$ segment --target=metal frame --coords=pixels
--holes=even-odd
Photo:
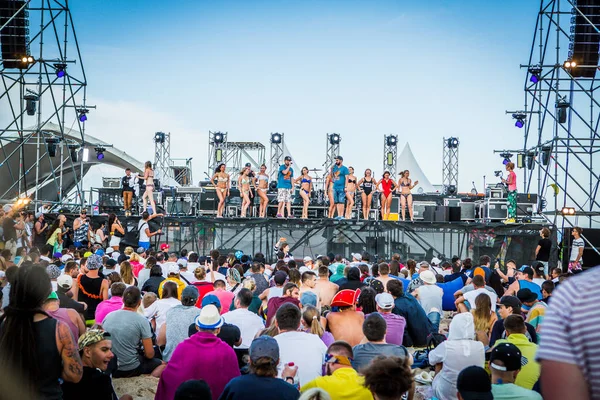
[[[335,162],[335,157],[339,155],[340,153],[341,134],[337,133],[328,133],[326,136],[326,159],[323,165],[325,169],[325,175],[329,174],[330,169],[332,168]],[[331,135],[338,135],[340,139],[337,144],[331,144],[330,139]]]
[[[214,131],[216,132],[209,131],[209,141],[208,164],[208,179],[212,178],[215,170],[218,165],[226,162],[227,150],[227,139],[228,133],[226,132]],[[223,139],[222,143],[215,143],[215,135],[219,135],[218,134],[222,135]],[[221,161],[217,161],[217,153],[221,151]]]
[[[387,135],[384,135],[383,163],[382,171],[389,171],[392,177],[395,177],[397,174],[397,153],[398,135],[391,134]],[[395,137],[396,141],[394,145],[388,145],[388,137]],[[388,164],[388,155],[390,152],[392,155],[392,165]]]
[[[265,163],[265,146],[259,142],[227,142],[227,156],[224,161],[227,165],[227,171],[231,174],[238,174],[245,166],[245,164],[249,162],[255,170],[259,168],[261,164]],[[232,181],[237,179],[237,175],[234,180],[232,176]]]
[[[162,185],[166,184],[167,178],[172,178],[172,171],[170,167],[171,163],[170,150],[170,143],[171,133],[157,132],[156,134],[162,133],[164,136],[164,140],[160,141],[155,141],[155,148],[154,165],[155,179],[158,179],[161,184]]]
[[[284,158],[284,143],[285,137],[284,133],[276,132],[271,133],[270,146],[270,156],[268,168],[269,181],[273,181],[277,179],[278,173],[279,168]],[[278,134],[282,137],[280,143],[273,143],[272,138],[274,134]]]
[[[3,84],[0,96],[0,106],[9,110],[13,119],[0,126],[0,156],[3,160],[0,164],[2,176],[15,182],[6,192],[0,194],[0,201],[11,201],[18,197],[33,197],[35,208],[44,200],[39,198],[39,190],[45,184],[55,185],[58,196],[58,204],[62,203],[67,193],[63,193],[62,179],[64,171],[70,171],[74,176],[77,202],[83,205],[85,201],[83,190],[83,157],[79,156],[79,160],[75,162],[71,161],[70,150],[75,145],[65,138],[65,130],[69,128],[78,132],[81,136],[81,149],[87,144],[85,140],[85,123],[79,120],[79,111],[96,107],[87,105],[87,81],[73,20],[67,0],[29,0],[26,5],[30,20],[39,21],[39,26],[29,25],[30,34],[29,49],[37,61],[26,69],[6,69],[3,64],[0,75]],[[26,102],[24,98],[28,93],[38,96],[36,117],[30,119],[26,114]],[[43,179],[40,175],[40,163],[47,159],[50,163],[51,179]],[[59,140],[56,144],[56,158],[49,157],[47,138]],[[36,146],[36,160],[25,159],[25,146]],[[60,132],[46,132],[44,126],[50,122],[56,123],[60,128]],[[55,64],[66,65],[64,78],[57,78]],[[18,158],[19,171],[10,168],[10,161]],[[16,141],[18,145],[14,151],[8,151],[5,146]],[[7,21],[0,29],[0,35],[8,23]],[[31,172],[35,172],[35,178],[29,177]]]
[[[458,183],[459,151],[460,143],[455,147],[449,147],[448,140],[455,137],[450,137],[448,138],[443,138],[443,153],[442,180],[445,190],[451,185],[455,186],[458,193]]]

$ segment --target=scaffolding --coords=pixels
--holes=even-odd
[[[443,164],[442,173],[444,189],[445,193],[449,194],[450,191],[455,192],[451,194],[454,194],[458,192],[458,188],[459,144],[458,138],[452,137],[448,138],[443,138]]]
[[[167,183],[167,178],[172,178],[170,150],[170,143],[171,133],[156,132],[154,138],[155,146],[154,169],[155,179],[159,181],[162,185]]]
[[[285,137],[284,133],[274,132],[276,133],[271,133],[270,146],[270,150],[269,173],[269,181],[273,181],[277,180],[279,168],[282,163],[284,159],[284,143]]]
[[[391,176],[395,177],[397,173],[397,150],[398,136],[391,134],[384,136],[384,149],[383,153],[384,157],[382,171],[390,171]]]
[[[340,149],[341,135],[337,133],[328,133],[326,143],[326,159],[323,165],[325,170],[325,175],[329,174],[332,168],[335,163],[335,159],[340,153]]]
[[[3,44],[16,40],[13,31],[16,24],[24,24],[28,33],[27,48],[28,62],[17,65],[20,59],[1,59],[2,67],[0,74],[4,89],[0,96],[0,108],[10,114],[0,128],[0,175],[8,182],[0,191],[0,202],[8,202],[25,197],[33,199],[36,210],[40,202],[62,204],[66,199],[65,188],[74,186],[76,191],[75,200],[80,205],[84,204],[82,181],[84,169],[84,146],[95,146],[85,140],[85,123],[89,110],[96,107],[86,104],[87,81],[68,0],[30,0],[32,1],[1,2],[0,37]],[[40,191],[42,186],[53,186],[51,198],[41,198]],[[65,133],[77,132],[78,143],[69,138]],[[51,125],[59,129],[47,129]]]

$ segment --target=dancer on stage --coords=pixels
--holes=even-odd
[[[286,156],[284,159],[284,164],[279,167],[277,184],[278,192],[278,209],[277,218],[283,218],[285,215],[285,209],[287,209],[288,218],[293,218],[291,211],[291,194],[293,178],[293,174],[292,161],[290,156]]]
[[[130,168],[126,168],[125,172],[125,176],[121,177],[122,194],[124,203],[124,209],[126,217],[131,215],[132,200],[134,193],[135,182],[135,178],[131,174]]]
[[[331,168],[328,173],[326,178],[325,185],[325,192],[327,196],[329,202],[328,213],[327,217],[329,218],[333,218],[335,214],[335,205],[333,193],[333,168]]]
[[[308,209],[310,202],[310,198],[312,190],[312,178],[308,175],[309,171],[307,167],[303,167],[301,172],[301,176],[297,178],[294,182],[295,184],[300,183],[300,195],[303,200],[303,204],[302,219],[308,219]]]
[[[338,155],[335,159],[335,164],[332,169],[333,177],[333,192],[334,202],[336,206],[337,211],[337,215],[336,219],[340,219],[340,220],[345,218],[344,208],[346,200],[346,188],[348,181],[349,172],[348,168],[343,165],[343,157]]]
[[[154,172],[152,168],[152,164],[149,160],[145,164],[144,178],[145,184],[145,191],[142,197],[143,205],[142,212],[147,211],[147,201],[149,200],[152,210],[152,214],[157,213],[156,205],[153,197],[154,185]]]
[[[360,187],[362,192],[361,195],[362,201],[363,219],[368,220],[371,207],[372,199],[374,190],[377,186],[377,181],[372,177],[372,173],[371,169],[366,169],[363,178],[358,182],[358,186]]]
[[[383,220],[387,220],[389,217],[392,198],[392,193],[396,186],[396,184],[390,177],[390,172],[385,171],[381,180],[378,182],[377,186],[378,190],[381,185],[380,195],[381,201],[381,215]]]
[[[517,189],[516,174],[514,171],[515,164],[511,162],[508,162],[505,167],[508,172],[508,176],[507,179],[502,179],[502,182],[508,186],[508,196],[507,200],[508,204],[508,218],[503,222],[508,223],[515,223],[517,215]]]
[[[346,213],[345,218],[349,220],[352,216],[352,211],[355,204],[355,196],[357,189],[357,178],[354,174],[354,167],[348,167],[349,173],[347,178],[346,195],[347,200],[346,209]]]
[[[225,171],[227,166],[223,163],[218,165],[212,178],[211,177],[211,182],[215,188],[219,201],[217,212],[217,218],[222,218],[224,212],[226,200],[229,195],[230,189],[230,176]],[[218,181],[215,183],[215,179]]]
[[[244,218],[246,217],[246,213],[248,208],[251,203],[250,199],[253,195],[251,191],[251,185],[252,181],[249,175],[251,169],[246,167],[242,169],[238,178],[238,186],[242,200],[241,211],[241,217]]]
[[[266,211],[269,201],[267,194],[269,183],[269,177],[266,173],[267,168],[265,164],[261,164],[260,171],[257,175],[256,185],[257,187],[256,193],[260,199],[259,212],[259,218],[266,218]]]
[[[413,206],[412,208],[413,200],[411,191],[418,183],[418,179],[413,185],[410,177],[409,179],[410,174],[409,170],[405,170],[399,173],[400,177],[398,183],[398,190],[400,191],[401,197],[400,195],[401,213],[402,221],[405,221],[405,209],[408,205],[409,214],[411,222],[414,222],[413,211]]]

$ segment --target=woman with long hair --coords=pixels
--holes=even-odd
[[[129,264],[130,262],[132,272],[135,277],[138,278],[139,276],[140,271],[144,269],[144,265],[142,264],[142,260],[139,254],[135,253],[132,253],[129,257]]]
[[[502,179],[502,182],[507,185],[508,194],[507,195],[507,207],[508,209],[507,214],[508,218],[503,222],[508,223],[515,223],[517,215],[517,179],[515,171],[514,173],[515,164],[509,161],[505,166],[505,168],[508,173],[507,179]]]
[[[358,299],[357,306],[361,308],[363,313],[365,316],[369,314],[377,311],[377,307],[375,299],[377,293],[372,287],[368,286],[361,289],[361,292]]]
[[[476,338],[476,340],[482,342],[484,346],[488,346],[492,328],[494,324],[497,320],[497,316],[495,312],[492,311],[491,297],[485,294],[479,294],[475,300],[475,309],[470,311],[473,315]]]
[[[300,195],[303,201],[302,219],[308,219],[308,209],[310,202],[310,198],[312,190],[312,178],[308,174],[309,171],[307,167],[303,167],[300,176],[296,179],[294,181],[295,184],[300,183]]]
[[[332,334],[324,329],[323,325],[321,321],[321,316],[319,311],[315,306],[308,306],[304,307],[302,317],[302,324],[304,327],[304,332],[314,334],[320,337],[324,344],[328,347],[332,344],[335,340]]]
[[[259,218],[266,218],[266,212],[269,201],[267,194],[268,189],[269,185],[269,177],[266,173],[267,166],[263,163],[260,167],[259,173],[257,174],[256,183],[258,185],[256,193],[257,193],[260,199],[259,212]]]
[[[105,230],[104,232],[105,227],[105,223],[103,222],[96,222],[92,225],[94,225],[94,233],[92,237],[92,240],[93,244],[98,244],[104,247],[106,239]]]
[[[121,223],[115,213],[109,214],[108,224],[110,235],[110,239],[109,246],[118,251],[120,246],[121,238],[125,236],[125,231]]]
[[[350,219],[352,215],[352,211],[354,207],[355,203],[355,195],[358,187],[357,182],[357,178],[354,174],[354,169],[351,165],[349,168],[348,166],[349,174],[347,177],[346,196],[347,200],[345,218]]]
[[[134,275],[131,264],[129,261],[123,261],[120,265],[120,273],[122,281],[127,287],[132,286],[137,286],[137,280]]]
[[[62,251],[63,235],[63,228],[66,222],[66,217],[61,213],[55,220],[52,225],[48,231],[46,244],[53,246],[53,253],[55,252]]]
[[[226,200],[229,195],[230,189],[230,176],[225,172],[226,168],[226,164],[222,163],[217,166],[217,167],[212,178],[211,177],[211,182],[215,188],[219,201],[217,212],[217,218],[222,218],[224,212]]]
[[[333,218],[335,214],[335,203],[333,195],[333,173],[331,168],[326,178],[325,185],[325,192],[329,201],[328,218]]]
[[[250,197],[253,195],[251,191],[251,184],[252,180],[249,175],[249,168],[243,168],[240,172],[238,179],[238,188],[240,192],[240,197],[242,198],[241,213],[240,217],[246,217],[246,213],[248,208],[251,203]]]
[[[377,188],[380,193],[381,205],[381,212],[382,220],[386,220],[389,218],[391,202],[392,202],[392,193],[396,186],[396,184],[390,177],[390,172],[386,171],[383,174],[382,179],[377,183]],[[378,189],[381,187],[381,190]]]
[[[400,177],[398,181],[398,188],[400,192],[401,216],[403,221],[405,221],[405,210],[407,206],[408,208],[411,222],[414,222],[413,209],[413,199],[411,191],[418,183],[418,180],[413,183],[409,177],[410,175],[410,170],[405,170],[399,173]]]
[[[157,213],[156,205],[154,200],[153,193],[155,185],[154,182],[154,172],[152,168],[152,164],[149,160],[145,164],[144,176],[143,178],[145,181],[145,191],[142,196],[143,204],[142,212],[147,211],[147,203],[149,200],[152,210],[152,214]]]
[[[359,181],[357,185],[361,190],[362,207],[363,215],[363,219],[368,220],[371,207],[372,199],[374,193],[377,186],[377,180],[372,177],[372,173],[371,169],[366,169],[363,178]]]
[[[36,398],[51,399],[62,399],[60,380],[76,383],[82,379],[83,367],[77,347],[77,342],[67,324],[50,317],[41,307],[51,294],[50,279],[45,269],[35,265],[26,264],[18,269],[16,277],[10,289],[10,298],[8,306],[4,308],[4,314],[0,319],[0,369],[14,371],[17,378],[21,378],[25,387],[21,387],[22,392],[27,394],[32,393]]]

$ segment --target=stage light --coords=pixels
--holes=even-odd
[[[395,135],[390,135],[386,136],[386,145],[389,146],[396,146],[397,144],[397,136]]]
[[[447,143],[446,143],[448,148],[458,148],[459,144],[459,142],[458,138],[452,137],[447,139]]]
[[[21,59],[22,64],[25,64],[27,68],[31,65],[35,63],[35,61],[34,57],[30,56],[23,56]]]
[[[333,133],[329,135],[329,141],[331,145],[338,145],[341,141],[341,137],[340,135],[336,133]]]
[[[65,70],[67,65],[64,63],[55,63],[54,66],[56,70],[56,76],[59,78],[63,78],[66,74]]]
[[[577,63],[575,61],[571,61],[567,60],[564,64],[564,68],[568,69],[573,68],[577,66]]]
[[[279,133],[272,133],[271,136],[271,143],[276,144],[281,144],[282,142],[282,135]]]
[[[165,143],[166,136],[164,132],[156,132],[155,135],[154,139],[155,143]]]
[[[564,216],[572,216],[576,214],[575,208],[571,207],[563,207],[561,211],[561,214]]]
[[[559,123],[563,124],[567,122],[567,110],[570,106],[570,104],[565,98],[561,98],[556,104],[557,112],[557,118]]]
[[[512,118],[515,119],[516,119],[515,126],[519,128],[523,128],[526,118],[527,117],[525,113],[519,112],[520,113],[516,113],[512,114]]]
[[[100,147],[95,147],[95,151],[97,155],[97,160],[103,160],[105,156],[104,157],[105,148],[98,146]]]
[[[531,169],[530,170],[534,168],[535,155],[536,154],[532,152],[528,152],[526,156],[526,165],[527,169]]]
[[[28,94],[24,96],[23,97],[23,98],[26,102],[26,109],[27,115],[31,116],[35,115],[37,106],[37,102],[39,98],[37,95],[33,94]]]
[[[388,166],[392,166],[394,164],[393,153],[394,152],[388,152],[386,155],[386,163]]]
[[[88,162],[89,160],[89,148],[84,148],[82,154],[82,161],[84,162]]]
[[[219,132],[217,132],[213,134],[213,140],[214,144],[220,144],[224,142],[224,137],[223,133]]]
[[[518,153],[517,156],[517,168],[524,168],[525,164],[525,154],[521,153]]]
[[[77,110],[78,114],[78,118],[80,122],[85,122],[87,119],[87,113],[89,113],[89,110],[85,108],[80,108],[78,109]]]
[[[45,140],[47,147],[48,156],[50,157],[54,157],[56,156],[56,152],[57,144],[59,143],[59,139],[57,138],[46,138]]]
[[[500,154],[500,158],[501,156],[503,159],[503,165],[505,165],[511,162],[511,158],[513,157],[513,154],[508,152],[504,152]]]
[[[548,166],[549,162],[550,162],[552,150],[552,146],[542,146],[541,159],[543,167],[544,166]]]
[[[78,145],[69,145],[68,147],[70,151],[70,157],[72,162],[75,163],[78,161]]]
[[[215,150],[215,161],[221,163],[223,159],[223,157],[222,148],[221,150],[220,148]]]
[[[456,194],[457,190],[456,186],[454,185],[448,185],[446,188],[446,194],[448,195],[452,195]]]
[[[540,78],[541,78],[542,68],[538,66],[536,66],[528,69],[528,71],[531,75],[530,80],[534,84],[539,82]]]

